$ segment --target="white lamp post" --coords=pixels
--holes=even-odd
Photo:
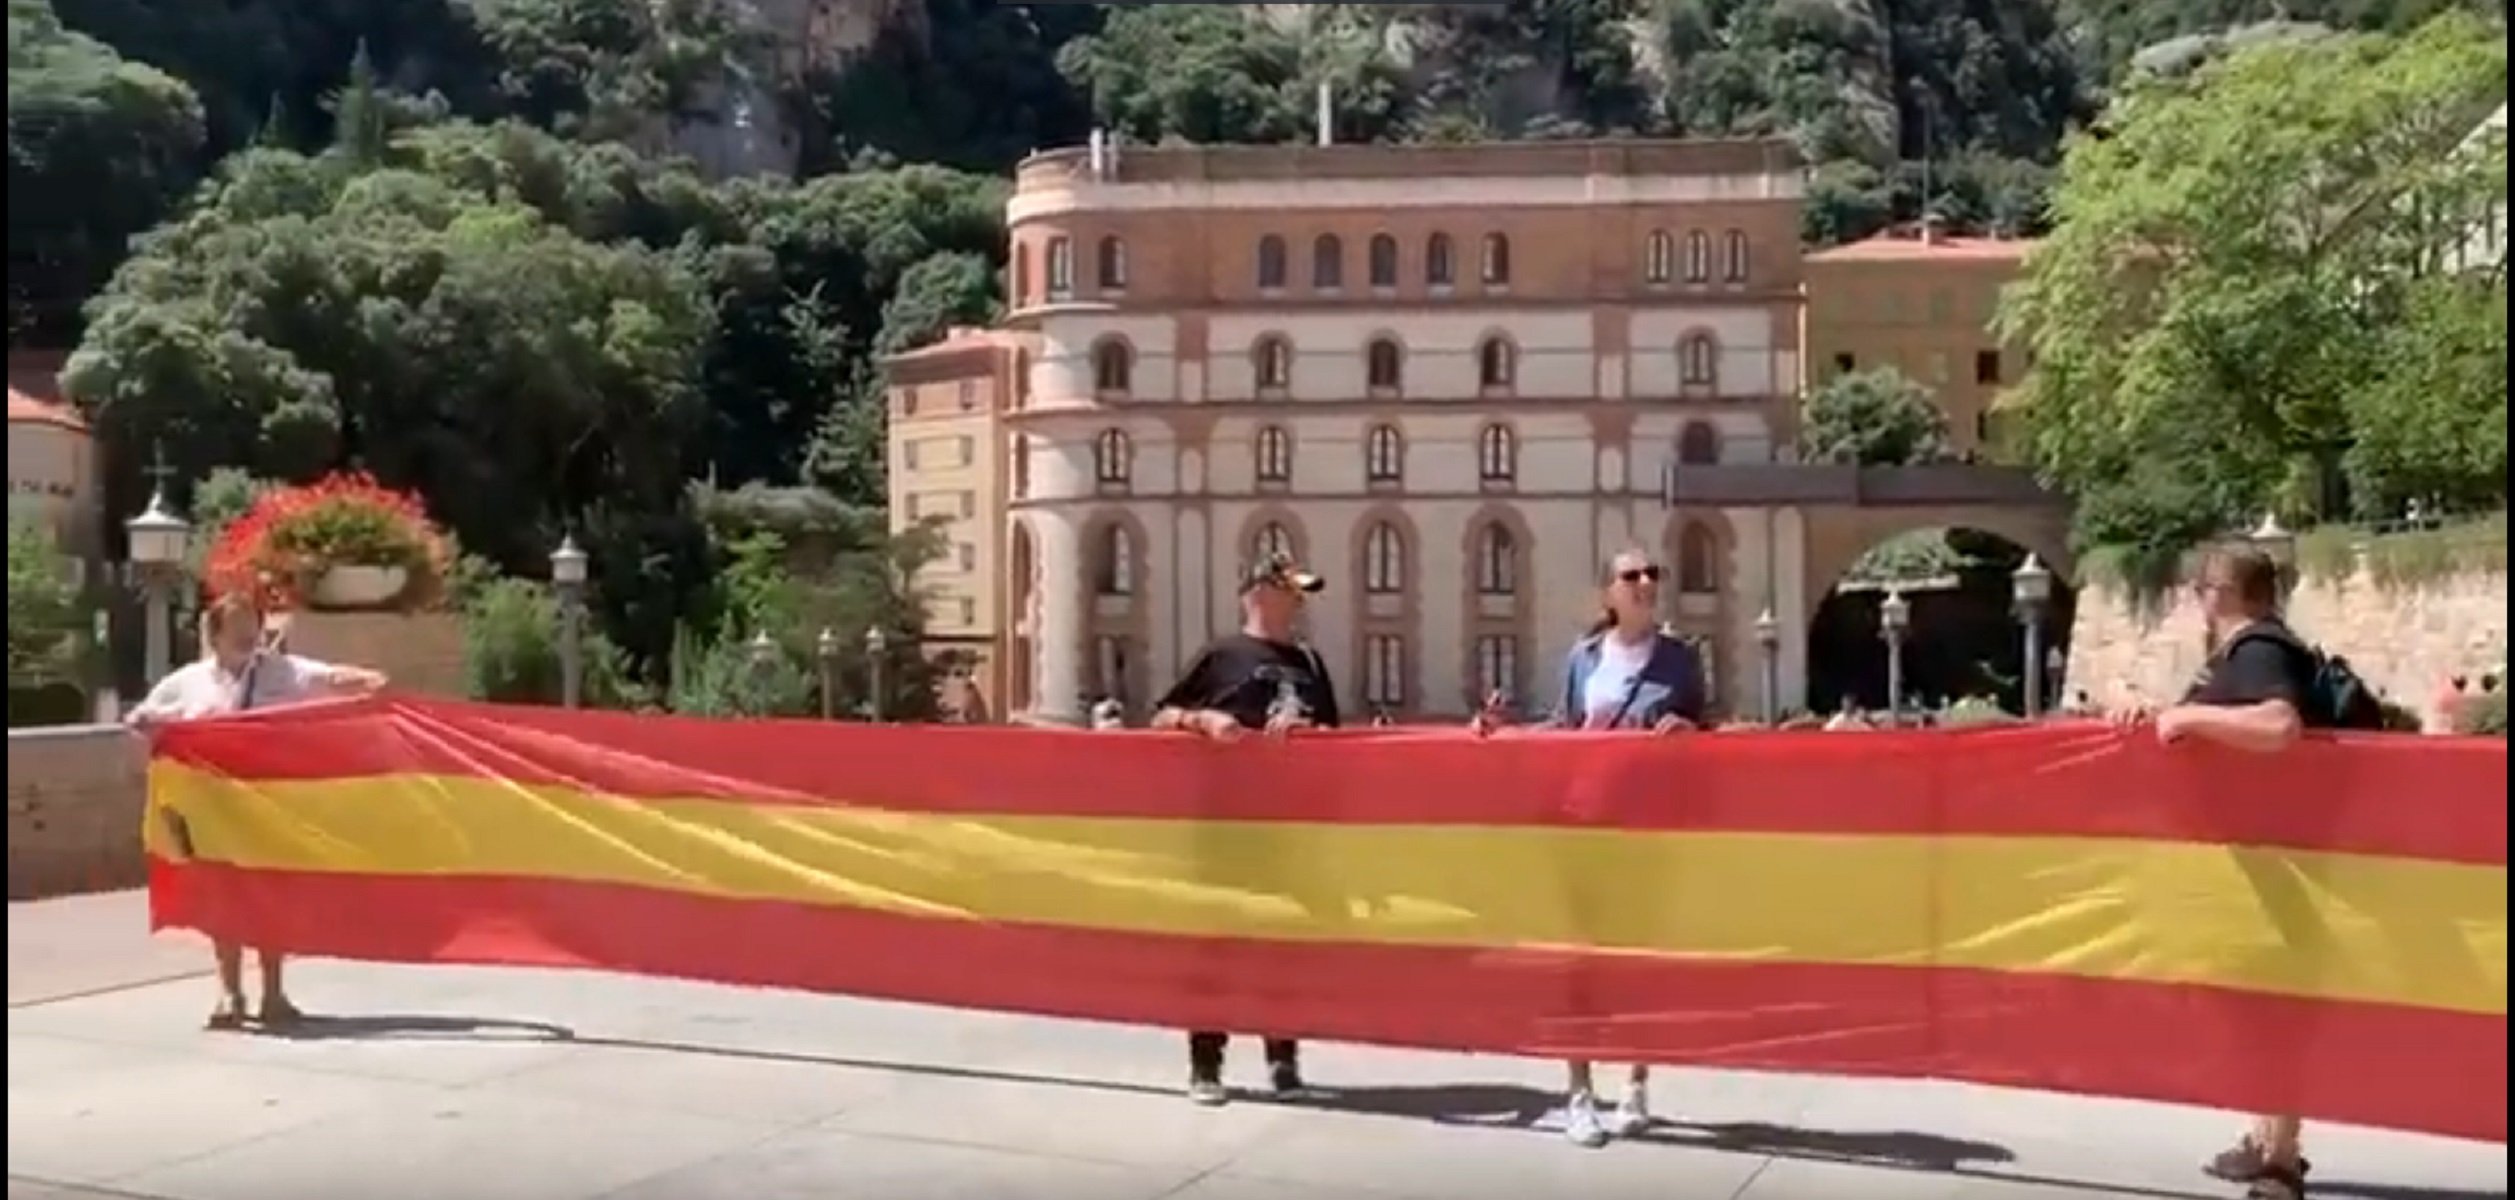
[[[1754,637],[1759,648],[1762,677],[1762,720],[1767,726],[1778,720],[1780,682],[1778,658],[1780,630],[1777,618],[1768,604],[1759,614],[1754,625]]]
[[[2025,718],[2033,720],[2041,715],[2043,674],[2042,625],[2051,594],[2052,574],[2031,552],[2013,575],[2013,593],[2023,637],[2022,678],[2022,700]]]
[[[879,625],[868,625],[864,637],[864,646],[868,662],[869,691],[868,710],[870,718],[877,723],[885,718],[887,635]]]
[[[1903,702],[1903,649],[1910,622],[1910,605],[1899,588],[1890,588],[1880,605],[1879,616],[1882,636],[1887,643],[1888,659],[1887,695],[1889,724],[1901,725]]]
[[[562,704],[569,708],[579,707],[582,701],[582,626],[584,593],[588,576],[588,557],[568,535],[550,556],[551,575],[559,606]]]
[[[831,628],[823,627],[815,638],[815,658],[819,673],[821,715],[824,720],[834,719],[836,714],[836,671],[840,648],[839,638]]]
[[[144,591],[145,605],[144,667],[147,680],[152,684],[172,670],[171,603],[175,582],[181,577],[189,554],[192,526],[167,508],[161,487],[154,491],[144,511],[127,522],[128,555]]]

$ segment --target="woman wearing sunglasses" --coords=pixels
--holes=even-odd
[[[1661,631],[1658,612],[1663,569],[1641,550],[1627,550],[1609,559],[1601,578],[1602,615],[1567,653],[1561,690],[1543,727],[1598,730],[1634,730],[1665,734],[1698,728],[1704,719],[1708,696],[1701,659],[1690,645]],[[1578,1145],[1597,1148],[1617,1136],[1636,1134],[1650,1125],[1646,1067],[1633,1066],[1624,1098],[1612,1114],[1602,1114],[1595,1095],[1591,1064],[1585,1061],[1569,1062],[1569,1094],[1564,1112],[1564,1135]],[[1505,697],[1491,696],[1474,724],[1479,732],[1489,732],[1502,722]]]

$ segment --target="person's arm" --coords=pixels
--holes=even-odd
[[[1205,707],[1212,696],[1211,678],[1215,670],[1211,648],[1201,653],[1180,678],[1161,698],[1149,723],[1151,729],[1162,731],[1184,731],[1216,736],[1222,721],[1237,729],[1237,721]]]
[[[2171,743],[2191,737],[2253,752],[2276,752],[2296,742],[2304,730],[2301,707],[2304,688],[2293,650],[2266,637],[2245,640],[2232,647],[2220,667],[2223,691],[2236,703],[2220,705],[2181,704],[2157,716],[2159,739]]]
[[[384,674],[370,669],[329,663],[293,655],[279,656],[279,661],[303,683],[308,690],[327,697],[346,697],[367,695],[382,690],[389,682]]]
[[[188,667],[183,667],[169,673],[158,681],[141,701],[122,716],[124,723],[131,728],[145,732],[175,718]]]

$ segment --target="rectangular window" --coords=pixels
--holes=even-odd
[[[959,516],[965,519],[974,517],[976,513],[975,495],[974,491],[963,491],[958,494]]]
[[[912,522],[922,519],[922,496],[918,493],[910,492],[905,495],[904,504],[906,518]]]
[[[965,572],[974,571],[977,565],[977,548],[973,542],[959,542],[956,548],[959,569]]]
[[[1978,351],[1975,357],[1975,376],[1977,384],[1996,385],[2002,383],[2002,354],[1998,349]]]
[[[1396,709],[1405,706],[1404,672],[1405,660],[1403,639],[1397,635],[1378,634],[1366,638],[1365,689],[1365,702],[1376,708]]]
[[[921,455],[920,451],[921,443],[917,441],[908,441],[902,444],[902,457],[904,469],[914,471],[921,469]]]
[[[958,406],[962,412],[974,411],[978,405],[976,382],[969,380],[963,380],[958,385]]]
[[[959,624],[964,627],[974,626],[977,622],[977,612],[975,599],[970,597],[958,597],[957,602]]]
[[[974,437],[963,435],[958,437],[956,447],[959,466],[967,467],[974,463],[975,447]]]

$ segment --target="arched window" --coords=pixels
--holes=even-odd
[[[1260,238],[1257,249],[1257,286],[1264,290],[1278,290],[1285,286],[1288,273],[1286,245],[1282,237],[1270,234]]]
[[[1694,421],[1686,424],[1681,432],[1678,445],[1678,459],[1681,464],[1696,465],[1717,464],[1720,460],[1720,439],[1717,430],[1709,422]]]
[[[1367,349],[1367,381],[1369,388],[1377,390],[1393,390],[1402,386],[1402,353],[1396,342],[1386,337],[1372,340]]]
[[[1682,383],[1692,385],[1707,385],[1717,382],[1717,345],[1709,333],[1695,333],[1687,336],[1679,343],[1680,379]]]
[[[1017,245],[1014,252],[1012,289],[1013,301],[1016,307],[1031,301],[1031,275],[1032,257],[1029,245]]]
[[[1104,236],[1097,245],[1097,287],[1109,291],[1122,290],[1127,287],[1127,261],[1124,243],[1117,236]]]
[[[1743,283],[1748,280],[1750,272],[1750,246],[1748,236],[1741,230],[1732,229],[1726,232],[1724,239],[1723,272],[1725,281],[1731,283]]]
[[[1654,284],[1664,284],[1673,280],[1675,264],[1675,241],[1665,230],[1653,230],[1646,240],[1644,272],[1646,282]]]
[[[1405,591],[1407,577],[1405,548],[1402,536],[1393,524],[1381,521],[1370,528],[1365,539],[1364,590],[1370,594],[1394,594]]]
[[[1495,335],[1480,343],[1478,355],[1480,387],[1490,389],[1511,387],[1515,380],[1515,350],[1507,339]]]
[[[1511,276],[1510,243],[1506,235],[1496,232],[1485,235],[1482,242],[1481,281],[1488,285],[1508,285]]]
[[[1320,290],[1342,289],[1342,240],[1333,234],[1321,234],[1314,240],[1312,260],[1313,287]]]
[[[1122,340],[1110,339],[1097,343],[1092,352],[1095,391],[1102,393],[1125,393],[1131,390],[1132,356],[1130,347]]]
[[[1109,428],[1098,435],[1094,445],[1095,480],[1102,484],[1126,484],[1131,478],[1131,442],[1123,431]]]
[[[1499,694],[1507,701],[1517,693],[1517,637],[1505,634],[1479,636],[1476,645],[1476,669],[1479,699]]]
[[[1480,481],[1487,483],[1508,483],[1516,478],[1516,447],[1513,432],[1508,426],[1494,424],[1485,426],[1479,433],[1478,459]]]
[[[1292,362],[1292,349],[1288,340],[1280,336],[1268,335],[1259,339],[1252,350],[1256,387],[1262,391],[1279,391],[1288,387]]]
[[[1685,280],[1690,283],[1701,283],[1709,280],[1711,247],[1709,235],[1699,229],[1687,233],[1685,241]]]
[[[1128,596],[1134,594],[1136,583],[1135,549],[1131,535],[1125,526],[1112,523],[1102,528],[1094,556],[1095,586],[1098,594],[1106,596]]]
[[[1395,634],[1373,634],[1365,640],[1364,693],[1366,702],[1376,708],[1395,709],[1404,707],[1406,699],[1404,640]]]
[[[1071,298],[1074,284],[1073,246],[1070,239],[1060,236],[1049,240],[1047,251],[1047,289],[1051,301]]]
[[[1281,426],[1269,425],[1259,429],[1255,445],[1255,476],[1261,482],[1281,483],[1289,481],[1291,474],[1291,440],[1288,432]]]
[[[1480,594],[1495,596],[1515,595],[1517,588],[1517,565],[1515,540],[1507,526],[1495,521],[1479,530],[1475,555],[1476,589]]]
[[[1399,481],[1403,474],[1403,444],[1398,429],[1391,424],[1372,425],[1366,436],[1366,480],[1373,483],[1390,483]]]
[[[1445,233],[1435,233],[1429,236],[1426,249],[1425,278],[1427,285],[1434,287],[1448,287],[1454,284],[1455,274],[1454,252],[1451,240]]]
[[[1253,560],[1262,560],[1279,555],[1288,558],[1297,557],[1297,552],[1294,539],[1289,529],[1280,523],[1268,522],[1258,529],[1253,537],[1251,547]]]
[[[1392,235],[1378,234],[1371,239],[1368,250],[1368,267],[1369,283],[1373,288],[1390,289],[1397,286],[1399,271],[1399,248],[1396,240]]]
[[[1678,590],[1683,594],[1709,594],[1717,591],[1717,541],[1710,529],[1699,523],[1687,523],[1680,535],[1678,551],[1677,576]]]

